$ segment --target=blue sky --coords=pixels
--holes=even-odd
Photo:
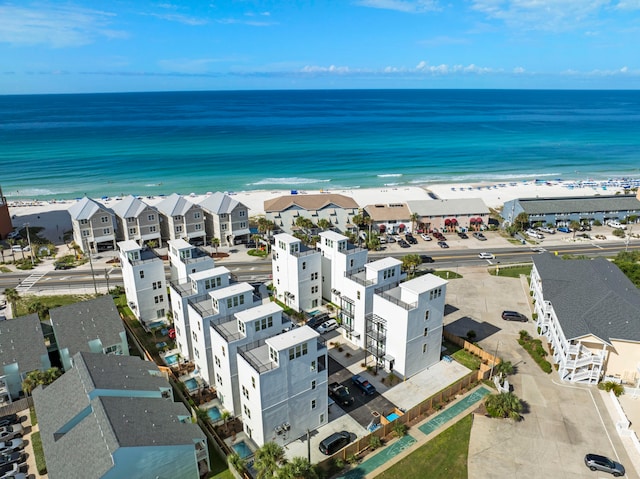
[[[162,1],[137,0],[32,2],[28,0],[0,1],[0,94],[29,93],[72,93],[124,91],[376,88],[503,88],[640,89],[640,0],[404,0]]]

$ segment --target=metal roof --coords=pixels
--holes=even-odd
[[[564,214],[575,213],[613,212],[622,211],[634,211],[640,214],[640,203],[635,196],[629,195],[612,195],[608,196],[578,197],[550,198],[523,198],[516,200],[527,214],[539,215],[545,214],[566,213]]]

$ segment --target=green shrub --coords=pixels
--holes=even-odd
[[[607,381],[599,384],[598,387],[608,392],[613,391],[616,397],[618,397],[623,394],[624,394],[624,386],[614,381]]]
[[[626,234],[624,230],[620,229],[614,229],[612,233],[613,235],[617,237],[624,238]]]
[[[393,430],[394,434],[398,437],[404,437],[407,433],[407,429],[408,429],[406,425],[397,421],[396,421],[394,425]]]
[[[520,331],[520,338],[518,342],[530,355],[543,371],[548,374],[552,372],[552,366],[545,358],[547,353],[540,340],[531,338],[527,332],[523,330],[524,331]]]
[[[37,470],[40,475],[43,475],[47,473],[46,463],[43,450],[40,432],[39,430],[31,435],[31,440],[35,458],[36,466]]]
[[[382,442],[380,438],[378,436],[372,435],[369,440],[369,447],[373,450],[377,449],[382,446]]]

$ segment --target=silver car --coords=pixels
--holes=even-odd
[[[22,437],[23,429],[21,425],[13,425],[0,428],[0,442],[5,442],[10,440],[16,438]]]
[[[615,477],[625,476],[625,468],[619,463],[608,458],[604,456],[593,454],[587,454],[584,460],[587,467],[592,471],[601,471],[605,472],[610,473]]]

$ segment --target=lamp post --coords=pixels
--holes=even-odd
[[[88,254],[92,276],[95,294],[97,295],[98,294],[96,281],[95,276],[95,274],[92,261],[91,251],[87,238],[84,239],[85,243],[85,246]]]
[[[107,285],[107,293],[108,295],[110,290],[109,285],[109,273],[108,269],[105,268],[105,277]]]
[[[27,233],[27,237],[30,255],[32,266],[33,268],[34,264],[33,250],[31,246],[29,227],[30,223],[24,223],[23,225],[25,228]]]
[[[497,356],[498,348],[500,344],[500,340],[497,341],[494,357],[492,364],[490,374],[490,378],[488,379],[492,379],[493,375],[494,367],[496,363],[497,359]]]

